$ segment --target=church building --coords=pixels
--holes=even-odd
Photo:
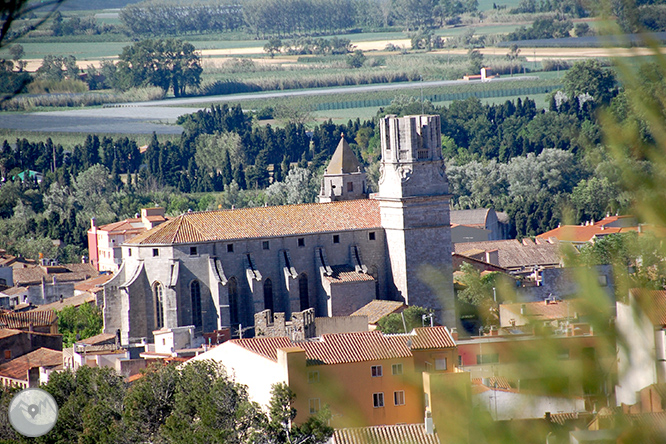
[[[122,344],[153,339],[152,332],[157,329],[193,325],[199,333],[230,326],[235,330],[253,325],[255,313],[268,309],[290,314],[313,307],[317,316],[346,316],[375,299],[397,300],[434,309],[439,321],[450,327],[456,325],[452,278],[448,183],[441,151],[440,118],[436,116],[385,116],[380,122],[382,158],[379,192],[369,196],[365,173],[346,141],[342,138],[325,172],[319,203],[184,213],[122,244],[122,264],[118,272],[104,286],[104,332],[113,333],[120,329]]]

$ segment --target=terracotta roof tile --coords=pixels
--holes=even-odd
[[[97,345],[111,343],[115,343],[116,335],[112,334],[103,333],[98,335],[77,341],[77,343],[92,345]]]
[[[14,379],[23,380],[27,380],[27,373],[30,368],[39,367],[49,367],[62,365],[63,360],[61,351],[52,350],[47,348],[39,348],[39,349],[14,359],[4,364],[0,365],[0,376],[8,377]]]
[[[74,289],[80,291],[91,291],[97,288],[101,288],[101,286],[112,278],[113,278],[113,274],[109,273],[104,273],[97,276],[78,283],[74,287]]]
[[[347,428],[334,430],[332,440],[334,444],[439,444],[440,442],[437,434],[426,434],[424,424],[402,424],[400,425],[387,425],[356,428]]]
[[[350,315],[353,316],[368,316],[368,324],[375,324],[383,317],[396,312],[402,311],[406,306],[403,302],[397,301],[374,300],[359,309]]]
[[[288,205],[203,212],[195,212],[183,214],[133,238],[127,243],[138,245],[194,243],[209,241],[277,237],[294,235],[380,228],[379,201],[368,199],[354,200],[317,204]]]
[[[478,226],[485,227],[487,217],[490,211],[489,209],[469,209],[465,210],[450,210],[450,218],[451,224],[463,225],[470,226]]]
[[[24,333],[23,331],[14,329],[4,328],[0,328],[0,338],[5,338],[17,335]]]
[[[42,280],[51,281],[54,276],[57,282],[70,282],[83,281],[89,278],[99,275],[99,272],[93,268],[90,264],[68,264],[61,266],[53,266],[45,267],[36,265],[24,268],[15,268],[13,271],[13,278],[15,286],[32,284],[34,285],[41,284]]]
[[[336,265],[331,267],[333,274],[330,276],[325,276],[326,279],[333,283],[355,282],[374,281],[374,278],[366,273],[358,272],[352,267],[347,265]]]
[[[134,231],[140,232],[146,229],[144,225],[141,218],[132,218],[104,225],[97,228],[100,231],[105,231],[111,234],[115,234]]]
[[[560,263],[559,244],[556,240],[554,243],[547,242],[540,244],[531,242],[526,245],[515,239],[503,240],[457,243],[453,244],[455,253],[462,255],[467,251],[474,250],[480,250],[484,251],[498,250],[498,254],[499,266],[505,268],[518,268],[527,266],[542,265],[556,265]]]
[[[28,328],[31,323],[34,327],[43,326],[52,326],[57,320],[57,315],[52,311],[33,311],[21,312],[0,313],[0,327],[7,328],[17,328],[15,329]]]
[[[291,347],[305,351],[307,360],[309,365],[326,365],[410,357],[413,349],[438,349],[455,347],[455,343],[445,327],[434,327],[430,328],[417,328],[411,334],[385,335],[378,331],[330,334],[304,341],[295,342],[285,337],[275,338],[264,338],[236,339],[231,342],[276,362],[278,349]]]

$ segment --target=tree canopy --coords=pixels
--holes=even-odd
[[[116,82],[121,89],[150,85],[156,86],[166,91],[172,89],[176,97],[184,95],[187,87],[195,87],[200,85],[202,70],[200,56],[196,53],[193,45],[178,39],[170,38],[166,39],[147,39],[130,46],[125,47],[119,57],[116,74]]]

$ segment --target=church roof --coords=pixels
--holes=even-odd
[[[276,237],[380,228],[381,220],[378,201],[370,199],[353,200],[310,204],[274,206],[202,212],[185,213],[137,236],[126,242],[133,245],[181,244],[227,240]]]
[[[343,135],[326,169],[325,174],[330,175],[353,173],[361,171],[361,165],[357,158],[345,140]]]

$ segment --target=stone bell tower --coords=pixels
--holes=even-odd
[[[397,298],[403,298],[407,304],[421,306],[434,309],[439,321],[450,328],[456,326],[455,303],[452,279],[452,271],[449,193],[444,161],[441,152],[441,137],[440,116],[428,115],[397,117],[390,115],[380,120],[382,159],[378,198],[380,202],[381,223],[385,231],[389,265],[391,270],[394,290]]]

